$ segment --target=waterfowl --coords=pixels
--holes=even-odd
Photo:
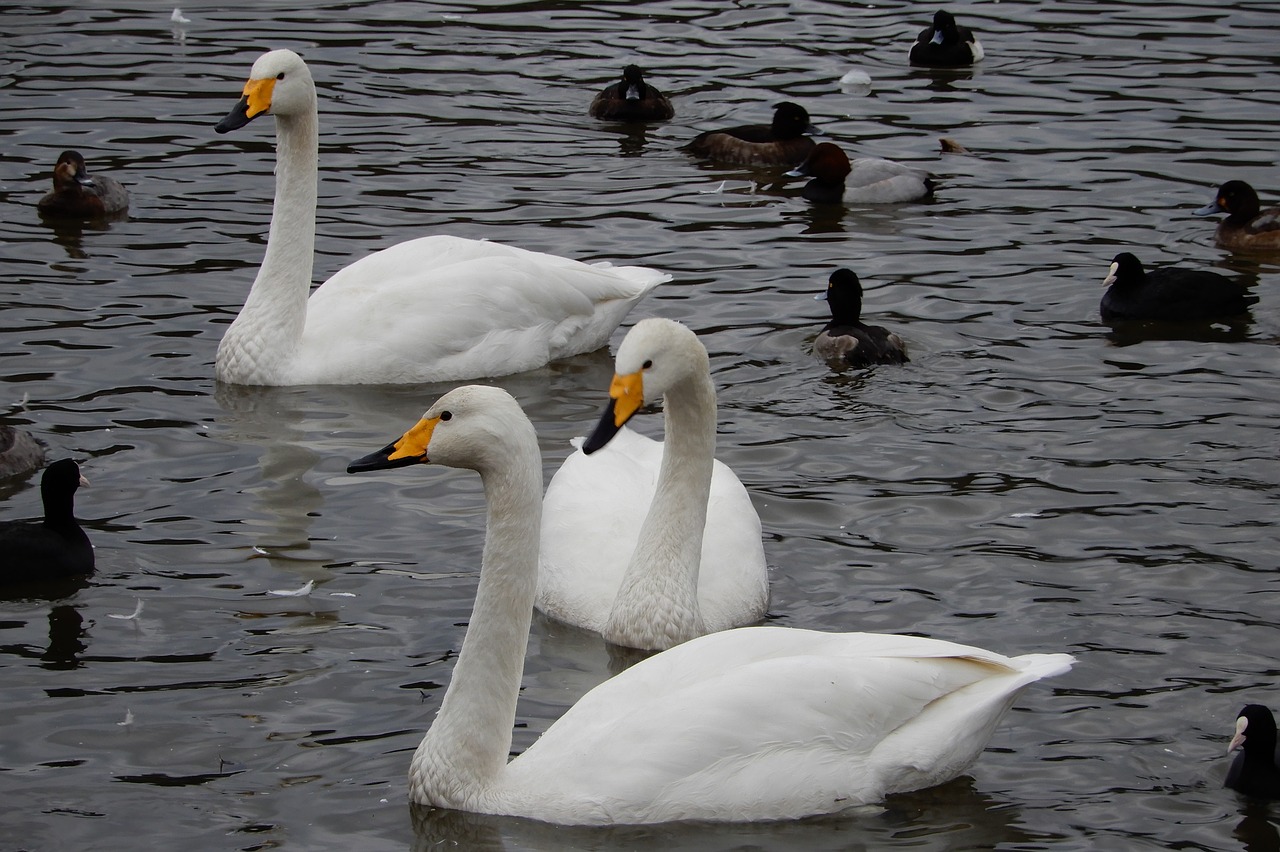
[[[44,464],[45,454],[44,448],[37,439],[28,432],[8,425],[0,425],[0,477],[27,475],[37,470]]]
[[[37,209],[44,216],[55,218],[95,218],[127,211],[129,202],[128,191],[117,181],[104,175],[89,175],[83,156],[75,150],[67,150],[60,154],[53,171],[53,189],[37,202]]]
[[[933,193],[933,185],[927,172],[892,161],[878,158],[856,158],[852,162],[838,145],[828,142],[817,143],[810,155],[799,165],[788,172],[787,176],[812,178],[800,191],[803,197],[816,203],[902,203],[924,199]]]
[[[638,65],[630,64],[624,68],[621,80],[608,86],[593,99],[589,108],[589,115],[599,119],[630,122],[661,121],[674,117],[674,109],[669,99],[660,91],[644,80],[643,71]]]
[[[1200,321],[1232,317],[1245,313],[1249,307],[1260,300],[1257,296],[1248,295],[1244,286],[1224,276],[1210,271],[1163,267],[1147,271],[1135,255],[1126,251],[1115,256],[1103,284],[1107,289],[1101,300],[1100,311],[1103,321],[1129,320]]]
[[[768,600],[768,579],[759,517],[744,486],[730,468],[714,458],[716,438],[716,396],[706,349],[689,328],[667,319],[647,318],[633,326],[619,347],[609,403],[595,431],[553,476],[544,500],[536,607],[551,617],[601,634],[613,644],[648,650],[668,648],[703,634],[758,622],[765,616]],[[644,402],[664,401],[666,440],[658,442],[622,427]]]
[[[826,290],[814,298],[828,301],[831,319],[815,339],[814,352],[830,363],[858,367],[870,366],[876,364],[902,364],[908,361],[904,343],[899,336],[880,326],[868,326],[860,320],[862,305],[862,287],[857,275],[847,268],[839,268],[831,274]]]
[[[909,57],[910,64],[934,67],[962,67],[971,65],[983,59],[984,53],[982,46],[970,29],[958,25],[953,15],[945,10],[938,10],[934,16],[932,25],[922,30],[910,48]]]
[[[440,235],[416,239],[373,253],[338,271],[308,298],[314,252],[318,133],[316,93],[308,67],[295,52],[279,49],[262,55],[254,64],[240,102],[216,128],[220,134],[242,127],[258,115],[275,115],[278,140],[276,192],[266,254],[245,304],[225,333],[216,356],[216,376],[220,381],[248,385],[411,383],[503,375],[536,368],[552,360],[598,349],[641,296],[670,276],[647,268],[592,265],[491,242]]]
[[[1263,705],[1248,704],[1240,712],[1236,721],[1234,734],[1229,744],[1228,753],[1240,750],[1229,769],[1223,786],[1251,797],[1267,799],[1280,799],[1280,753],[1277,749],[1277,726],[1271,710]]]
[[[816,145],[806,133],[813,131],[807,111],[800,105],[790,102],[782,102],[776,105],[771,125],[747,125],[702,133],[686,146],[687,150],[696,155],[728,163],[763,166],[793,166],[804,160]]]
[[[1262,211],[1257,192],[1247,183],[1240,180],[1231,180],[1221,185],[1213,202],[1195,211],[1194,215],[1207,216],[1227,212],[1227,218],[1221,221],[1216,229],[1215,240],[1219,246],[1233,250],[1280,250],[1280,208],[1275,207]]]
[[[577,825],[647,824],[680,820],[751,821],[790,819],[835,812],[880,800],[887,795],[940,784],[962,773],[978,757],[1000,719],[1026,685],[1069,669],[1073,660],[1066,654],[1031,654],[1013,657],[935,639],[859,633],[835,634],[779,627],[747,627],[710,634],[649,657],[589,691],[521,755],[508,760],[537,581],[542,478],[539,451],[533,428],[513,398],[500,388],[471,386],[448,392],[399,440],[350,464],[351,473],[429,462],[478,471],[487,503],[487,527],[474,607],[440,709],[410,762],[409,789],[413,802],[435,807]]]
[[[64,459],[50,464],[43,473],[40,486],[44,515],[41,520],[0,522],[0,584],[6,585],[56,579],[91,573],[95,564],[93,549],[87,536],[74,516],[74,495],[79,486],[88,485],[74,460]]]

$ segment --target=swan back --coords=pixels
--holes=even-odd
[[[970,646],[919,637],[861,633],[837,634],[773,627],[751,627],[707,635],[645,660],[590,691],[509,767],[501,790],[516,799],[520,813],[553,822],[648,823],[690,819],[736,821],[800,818],[880,801],[885,795],[936,785],[959,775],[980,755],[996,725],[1022,690],[1032,682],[1069,670],[1072,658],[1061,654],[1032,654],[1012,658]]]

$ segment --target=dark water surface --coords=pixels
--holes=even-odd
[[[906,40],[930,18],[933,3],[596,2],[240,3],[183,6],[189,24],[171,25],[172,4],[111,2],[6,5],[0,13],[0,407],[63,456],[80,458],[93,485],[78,498],[100,565],[91,583],[54,598],[0,600],[0,847],[264,849],[1277,849],[1276,812],[1221,790],[1228,734],[1243,702],[1280,703],[1276,628],[1280,257],[1232,257],[1212,245],[1213,223],[1190,216],[1226,178],[1244,178],[1276,200],[1280,9],[1273,2],[985,2],[953,8],[980,33],[989,57],[977,70],[929,73],[906,67]],[[721,402],[720,453],[753,492],[765,526],[776,624],[835,630],[911,631],[1011,652],[1071,651],[1077,669],[1027,692],[965,779],[840,818],[767,826],[677,826],[590,832],[409,809],[404,773],[448,681],[475,587],[484,517],[475,475],[440,468],[348,477],[344,464],[400,433],[446,386],[250,390],[214,385],[212,357],[260,262],[272,197],[273,132],[266,119],[225,137],[214,134],[260,51],[287,45],[307,57],[320,90],[322,132],[317,281],[365,252],[428,232],[483,237],[576,257],[648,264],[675,275],[634,312],[686,321],[708,345]],[[696,164],[676,149],[701,129],[766,119],[779,99],[801,101],[826,133],[852,151],[921,163],[943,184],[932,204],[816,211],[774,173]],[[1118,250],[1246,275],[1262,300],[1244,326],[1114,332],[1097,319],[1102,276]],[[867,284],[866,314],[905,336],[914,360],[906,367],[834,373],[808,352],[825,307],[811,300],[835,265],[851,265]],[[502,381],[539,427],[549,476],[601,408],[612,367],[605,351]],[[515,740],[520,750],[611,668],[601,641],[536,619]],[[49,227],[33,209],[64,147],[130,186],[130,217],[103,227]],[[589,97],[635,59],[675,98],[676,120],[635,132],[587,119]],[[37,514],[35,479],[0,483],[0,517]],[[843,91],[838,80],[853,67],[871,74],[871,94]],[[956,137],[973,155],[939,154],[938,137]],[[310,596],[272,596],[312,581]]]

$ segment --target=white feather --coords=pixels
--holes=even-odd
[[[685,819],[731,821],[789,819],[834,812],[879,801],[886,795],[939,784],[958,775],[978,757],[994,728],[1024,686],[1069,669],[1073,660],[1062,653],[1008,658],[982,649],[927,638],[872,634],[832,634],[774,627],[748,627],[707,635],[651,657],[591,690],[524,753],[508,761],[537,575],[541,466],[534,430],[509,393],[492,387],[466,387],[445,395],[423,417],[438,418],[424,453],[432,462],[479,471],[488,505],[488,526],[475,606],[448,688],[434,722],[413,756],[409,776],[411,796],[417,803],[474,812],[526,817],[558,824],[643,824]]]
[[[661,650],[700,634],[758,622],[765,615],[768,599],[768,578],[759,517],[744,486],[730,468],[715,459],[716,403],[705,349],[691,331],[669,320],[652,318],[641,321],[628,334],[618,352],[618,372],[635,372],[646,360],[659,365],[645,372],[645,400],[665,400],[667,440],[661,444],[624,427],[603,447],[588,457],[579,448],[554,475],[544,498],[537,609],[558,620],[604,634],[609,641],[630,647]],[[621,588],[634,589],[629,600],[618,600]],[[625,579],[629,574],[646,576],[644,583]],[[665,452],[674,453],[667,468],[662,467]],[[668,505],[655,505],[655,494],[662,494]],[[641,546],[642,528],[650,526]]]
[[[250,74],[251,81],[271,81],[270,112],[276,117],[278,144],[276,196],[266,254],[246,303],[224,336],[217,353],[216,371],[219,381],[256,385],[411,383],[502,375],[538,368],[549,361],[598,349],[642,295],[670,276],[650,269],[585,263],[490,242],[440,235],[405,242],[365,257],[337,272],[308,299],[314,250],[318,136],[315,88],[305,62],[290,50],[276,50],[259,57]]]

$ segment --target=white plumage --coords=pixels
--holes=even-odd
[[[581,448],[567,459],[549,484],[544,501],[537,609],[558,620],[603,634],[610,642],[634,648],[665,649],[702,634],[758,622],[766,615],[768,580],[759,517],[744,486],[730,468],[713,458],[716,434],[716,400],[706,351],[692,331],[670,320],[652,318],[640,321],[625,337],[616,359],[618,376],[643,375],[643,401],[664,400],[667,435],[661,443],[614,424],[614,402],[606,412],[596,433],[609,442],[587,455]]]
[[[401,383],[454,380],[510,374],[601,347],[635,303],[668,275],[651,269],[585,263],[490,242],[440,235],[408,241],[365,257],[337,272],[308,298],[313,263],[317,190],[318,125],[315,88],[306,64],[292,51],[277,49],[255,61],[243,99],[217,129],[225,133],[268,111],[277,118],[278,152],[275,199],[266,255],[243,309],[225,333],[216,357],[216,375],[223,382],[258,385]]]
[[[508,760],[536,582],[540,512],[540,459],[534,430],[513,399],[500,388],[466,387],[444,396],[396,443],[351,464],[352,472],[430,461],[479,471],[488,505],[487,533],[475,607],[439,713],[411,760],[409,794],[417,803],[480,813],[520,816],[560,824],[639,824],[691,819],[729,821],[785,819],[835,812],[950,780],[976,760],[995,726],[1023,688],[1036,680],[1066,671],[1073,661],[1064,654],[1033,654],[1010,658],[977,648],[926,638],[872,634],[836,634],[772,627],[750,627],[710,634],[651,657],[594,688],[518,757]]]

